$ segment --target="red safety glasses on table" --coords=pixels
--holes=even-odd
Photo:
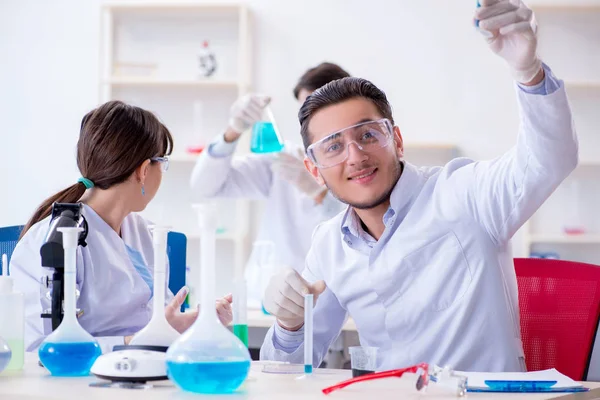
[[[417,365],[406,368],[380,372],[373,373],[360,376],[347,380],[335,385],[322,390],[323,394],[328,394],[334,391],[345,388],[351,384],[371,380],[394,377],[399,378],[405,373],[418,373],[419,375],[416,385],[417,392],[428,386],[429,380],[429,365],[425,363],[422,363]]]

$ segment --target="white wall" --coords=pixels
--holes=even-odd
[[[416,1],[308,0],[298,1],[254,0],[248,2],[252,11],[254,26],[254,89],[274,96],[273,109],[286,138],[297,138],[297,105],[291,91],[302,72],[324,60],[336,61],[354,75],[370,79],[387,93],[393,105],[396,119],[408,142],[456,142],[471,157],[492,157],[509,148],[515,139],[517,123],[513,86],[502,61],[488,51],[484,42],[470,24],[474,1],[449,2],[445,0]],[[99,0],[1,0],[0,5],[0,79],[2,166],[0,185],[6,194],[0,197],[0,226],[22,223],[45,197],[75,181],[79,175],[75,163],[74,151],[81,116],[98,102],[98,85]]]

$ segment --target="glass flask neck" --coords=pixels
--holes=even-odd
[[[216,245],[216,207],[212,203],[195,206],[198,217],[198,221],[201,233],[200,244],[200,281],[198,286],[201,290],[201,309],[198,321],[203,321],[203,323],[209,323],[209,321],[218,322],[217,314],[214,306],[216,298],[215,291],[215,286],[216,282],[215,273]]]

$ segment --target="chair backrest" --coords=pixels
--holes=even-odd
[[[186,257],[187,239],[184,234],[176,232],[169,232],[167,242],[167,252],[170,266],[169,275],[169,289],[175,294],[185,285],[186,277]],[[18,241],[21,232],[24,226],[18,226],[0,227],[0,256],[7,253],[9,264],[10,259]]]
[[[3,254],[7,254],[9,265],[12,254],[17,243],[21,232],[24,226],[17,225],[19,226],[12,226],[4,227],[0,228],[0,256]],[[0,276],[2,273],[0,269]]]
[[[573,379],[580,381],[586,378],[600,315],[600,267],[594,265],[561,260],[530,258],[514,259],[518,285],[521,329],[526,364],[529,371],[554,368]]]

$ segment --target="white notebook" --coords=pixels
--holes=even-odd
[[[581,388],[581,384],[562,374],[555,369],[548,369],[548,370],[529,372],[505,372],[493,373],[471,372],[463,372],[455,371],[456,374],[464,375],[468,377],[467,388],[478,389],[484,389],[489,387],[485,383],[486,380],[504,381],[557,381],[557,383],[551,387],[554,389]]]

